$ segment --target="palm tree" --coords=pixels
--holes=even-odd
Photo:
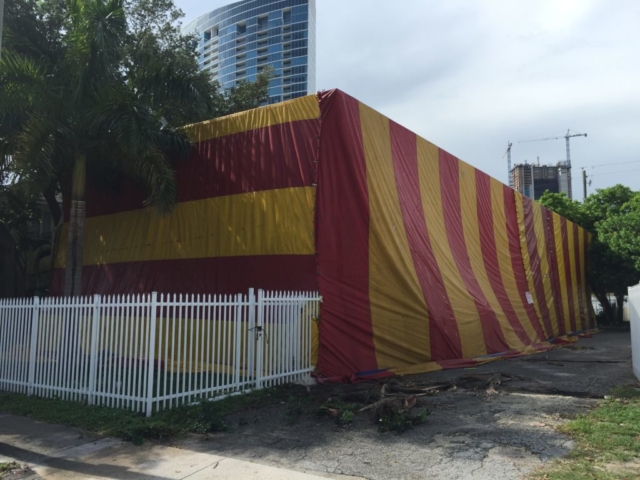
[[[167,119],[160,104],[165,99],[206,105],[211,102],[211,85],[202,75],[167,68],[151,56],[146,59],[147,65],[133,65],[127,55],[127,24],[122,0],[67,0],[68,18],[62,36],[62,56],[53,61],[45,56],[29,55],[6,48],[0,63],[0,125],[11,126],[0,139],[0,157],[12,162],[12,170],[26,183],[42,192],[66,177],[71,179],[71,202],[65,276],[65,295],[80,295],[81,289],[86,186],[88,172],[99,172],[128,177],[140,185],[147,193],[146,205],[154,205],[161,213],[169,210],[176,201],[176,183],[171,160],[187,153],[189,142]]]

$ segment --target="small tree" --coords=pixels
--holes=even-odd
[[[607,243],[615,253],[627,259],[631,259],[636,269],[640,271],[640,194],[636,194],[631,200],[622,207],[622,213],[611,216],[600,222],[598,228],[598,236],[601,241]]]

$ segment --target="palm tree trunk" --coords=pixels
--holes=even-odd
[[[44,198],[46,201],[52,217],[56,229],[59,225],[62,218],[62,212],[58,203],[54,189],[45,189],[42,193]]]
[[[599,301],[604,311],[606,316],[609,323],[614,323],[615,319],[614,320],[615,315],[611,304],[606,293],[598,293],[594,292],[594,294]]]
[[[621,324],[623,323],[624,311],[623,312],[624,304],[624,299],[625,295],[623,294],[616,294],[616,302],[617,306],[616,313],[616,323]]]
[[[72,179],[72,193],[69,224],[69,231],[67,239],[67,248],[65,278],[65,296],[81,296],[83,256],[84,230],[86,213],[85,206],[86,170],[86,157],[83,153],[77,152],[74,159],[74,163]]]

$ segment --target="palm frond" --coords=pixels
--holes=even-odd
[[[147,193],[148,197],[144,204],[147,206],[153,206],[157,208],[160,213],[168,213],[177,201],[177,183],[174,170],[164,153],[158,150],[148,152],[147,155],[140,157],[128,157],[122,166],[122,170],[125,174],[139,183]]]
[[[94,92],[92,109],[88,111],[84,121],[89,133],[99,139],[100,145],[111,145],[112,152],[108,155],[100,154],[102,161],[112,162],[117,170],[136,180],[148,194],[147,204],[156,206],[162,212],[168,211],[176,201],[177,187],[170,159],[186,156],[191,146],[185,136],[170,129],[163,129],[159,120],[146,103],[140,101],[130,92],[124,89],[112,88]],[[112,150],[117,146],[117,152]]]
[[[72,159],[72,155],[76,141],[75,136],[72,129],[39,113],[31,113],[26,120],[23,128],[16,141],[14,157],[16,162],[14,169],[21,177],[31,179],[35,185],[42,187],[48,185],[70,166],[68,162]]]
[[[30,107],[36,104],[49,104],[52,94],[50,89],[51,83],[43,66],[34,60],[10,51],[4,51],[0,63],[0,111],[5,112],[9,111],[16,112]]]

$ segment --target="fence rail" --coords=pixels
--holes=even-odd
[[[194,402],[304,379],[311,373],[312,324],[318,317],[321,298],[316,292],[268,292],[250,289],[248,294],[228,295],[162,295],[158,294],[0,300],[0,389],[44,397],[53,397],[145,412],[149,417],[152,412]]]

